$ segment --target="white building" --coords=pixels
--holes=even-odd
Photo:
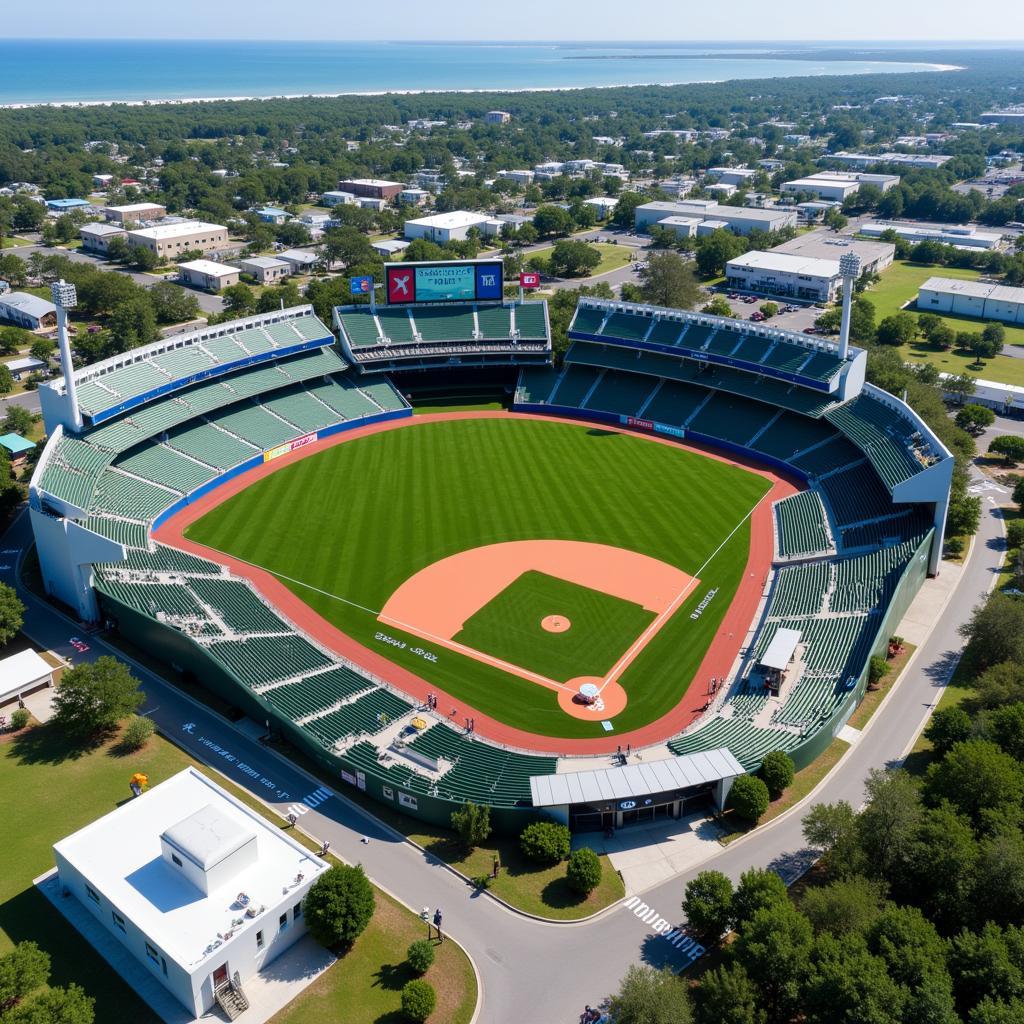
[[[163,224],[152,227],[131,230],[127,232],[128,243],[146,248],[162,258],[173,258],[186,250],[196,250],[207,251],[228,244],[228,231],[226,227],[199,221],[184,221],[176,223]]]
[[[202,1016],[214,1006],[216,990],[236,977],[242,986],[307,932],[301,902],[313,883],[329,866],[192,767],[188,768],[54,845],[60,887],[87,909],[144,969],[194,1016]]]
[[[404,188],[397,196],[396,201],[403,205],[424,206],[427,202],[431,193],[424,188],[416,187]]]
[[[917,311],[922,312],[947,313],[987,320],[996,320],[1014,324],[1024,324],[1024,288],[942,277],[931,277],[920,287],[917,300]]]
[[[271,257],[254,256],[240,259],[236,262],[240,272],[251,275],[262,285],[274,284],[279,282],[291,274],[292,270],[291,264],[284,260]]]
[[[594,197],[583,200],[582,205],[593,208],[599,220],[603,220],[609,217],[614,211],[618,201],[617,198],[609,197]]]
[[[536,172],[529,169],[516,169],[514,170],[503,170],[498,172],[497,177],[503,179],[512,181],[521,186],[528,186],[533,183]]]
[[[356,197],[354,193],[343,191],[327,191],[322,194],[321,201],[324,206],[329,207],[333,207],[339,205],[351,205],[355,203]]]
[[[293,273],[310,272],[319,259],[315,253],[299,249],[288,249],[277,254],[276,258],[289,264]]]
[[[873,174],[854,172],[849,173],[829,172],[822,172],[783,183],[780,190],[784,194],[811,194],[821,199],[841,202],[857,192],[864,185],[872,185],[884,192],[899,184],[900,177],[896,175]]]
[[[475,228],[484,236],[498,235],[503,225],[493,217],[485,214],[466,211],[451,211],[405,221],[404,236],[407,240],[423,239],[440,244],[449,242],[466,240],[471,229]]]
[[[22,699],[35,691],[53,684],[53,668],[33,650],[28,649],[5,658],[0,658],[0,706]]]
[[[840,152],[826,155],[821,162],[834,162],[861,169],[877,164],[894,164],[923,169],[937,169],[954,158],[950,155],[936,154],[909,154],[890,152],[875,154]]]
[[[815,230],[797,236],[789,241],[773,248],[770,252],[829,260],[839,260],[844,253],[851,252],[859,256],[862,275],[879,274],[893,264],[896,246],[892,243],[864,240],[845,235],[838,235],[828,230]]]
[[[512,116],[508,111],[492,110],[485,113],[485,122],[489,124],[505,124],[511,121]]]
[[[80,227],[79,232],[83,248],[91,252],[102,254],[107,254],[110,242],[115,238],[126,238],[126,230],[118,224],[95,222],[90,222]]]
[[[725,267],[726,284],[728,288],[817,302],[828,302],[833,300],[841,288],[841,277],[838,260],[827,260],[770,251],[753,251],[729,261]]]
[[[704,176],[712,181],[727,185],[739,187],[749,184],[753,178],[757,176],[758,171],[746,168],[716,167],[709,167]]]
[[[696,236],[698,228],[702,222],[700,218],[694,217],[685,217],[676,215],[667,217],[657,222],[657,226],[671,232],[678,238],[692,238]]]
[[[408,241],[397,239],[385,239],[374,242],[371,242],[371,248],[386,260],[392,260],[398,258],[403,251],[408,248],[411,243]]]
[[[999,232],[980,230],[972,225],[947,225],[916,223],[912,224],[893,222],[873,221],[865,223],[858,229],[861,234],[870,237],[877,237],[889,231],[895,232],[896,236],[913,243],[924,241],[933,241],[965,249],[992,249],[998,247],[1003,239]]]
[[[635,211],[635,229],[642,230],[669,217],[677,216],[698,218],[703,221],[714,221],[739,235],[749,235],[753,230],[774,231],[796,226],[797,214],[795,210],[776,209],[762,209],[728,206],[705,200],[686,200],[677,202],[656,201],[638,206]]]
[[[43,328],[56,326],[56,308],[53,303],[29,293],[13,291],[0,294],[0,323],[6,321],[33,331]]]
[[[213,292],[219,291],[223,288],[233,286],[239,282],[239,269],[233,266],[202,259],[178,263],[179,277],[182,283]]]

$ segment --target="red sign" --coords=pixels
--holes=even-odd
[[[540,287],[541,282],[539,273],[533,272],[522,272],[519,276],[520,287],[524,289],[535,289]]]
[[[387,297],[389,303],[408,303],[415,300],[415,271],[411,265],[408,269],[404,268],[388,267],[386,280],[387,286]]]

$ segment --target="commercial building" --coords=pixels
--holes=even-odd
[[[290,263],[281,259],[270,257],[255,256],[237,260],[236,264],[239,271],[252,276],[262,285],[273,284],[278,282],[290,275],[292,268]]]
[[[16,381],[20,381],[24,376],[34,373],[47,371],[49,367],[47,362],[31,356],[26,356],[8,361],[4,364]],[[4,438],[0,437],[0,445]]]
[[[992,249],[998,247],[1003,239],[999,232],[980,230],[972,225],[947,225],[874,221],[865,223],[858,229],[861,234],[870,237],[877,237],[889,231],[895,232],[896,236],[910,242],[932,241],[965,249]]]
[[[309,272],[317,262],[318,256],[314,253],[305,250],[297,249],[289,249],[278,253],[276,258],[289,264],[293,273]]]
[[[68,914],[85,912],[159,985],[169,992],[194,1017],[204,1016],[233,986],[236,991],[307,933],[302,903],[311,886],[329,865],[192,767],[188,768],[54,845],[60,890],[77,904]]]
[[[0,322],[5,321],[33,331],[56,326],[56,306],[52,303],[29,293],[13,291],[0,294]]]
[[[494,124],[499,125],[509,123],[513,117],[508,111],[493,110],[485,113],[485,122],[488,124]]]
[[[981,116],[981,122],[988,124],[1005,124],[1013,126],[1019,126],[1024,125],[1024,106],[1013,106],[1005,108],[984,112]]]
[[[355,205],[364,209],[371,209],[379,213],[388,206],[389,200],[382,198],[361,196],[355,198]]]
[[[50,212],[56,214],[65,213],[74,210],[91,208],[91,204],[89,200],[78,198],[66,198],[62,199],[51,199],[45,200],[45,205]]]
[[[416,187],[410,187],[402,190],[397,196],[397,202],[403,205],[424,206],[427,202],[431,193],[424,188]]]
[[[841,277],[838,259],[830,260],[770,251],[752,251],[727,262],[725,272],[727,287],[745,291],[769,294],[815,302],[831,302],[841,290]]]
[[[746,168],[710,167],[705,173],[705,177],[714,182],[738,187],[746,185],[760,172],[756,170]]]
[[[371,243],[371,248],[386,260],[391,260],[399,258],[401,253],[411,245],[409,241],[397,239],[385,239]]]
[[[104,207],[102,211],[107,220],[115,224],[126,226],[145,221],[161,220],[168,214],[165,207],[156,203],[135,203],[124,205]]]
[[[274,207],[264,207],[254,211],[262,222],[278,225],[286,222],[290,219],[290,215],[285,210]]]
[[[79,235],[84,249],[99,254],[107,254],[110,242],[115,238],[126,238],[127,234],[126,229],[117,224],[93,222],[83,225],[79,230]]]
[[[701,219],[696,217],[686,217],[677,215],[667,217],[657,222],[657,227],[671,232],[678,238],[692,238],[696,236],[698,228],[702,223]]]
[[[850,167],[862,169],[879,164],[893,164],[922,169],[937,169],[954,158],[950,155],[936,154],[910,154],[891,152],[874,154],[839,152],[840,153],[829,154],[818,162],[831,162],[843,164]]]
[[[497,176],[498,178],[512,181],[521,186],[527,186],[533,183],[536,171],[528,169],[517,169],[515,170],[503,170],[498,172]]]
[[[199,259],[178,264],[179,277],[182,283],[213,292],[219,291],[223,288],[233,286],[239,282],[239,268],[203,259]]]
[[[615,197],[594,197],[583,200],[582,206],[588,206],[593,208],[599,220],[603,220],[610,216],[614,211],[618,201]]]
[[[347,205],[354,204],[356,198],[355,194],[349,191],[327,191],[322,194],[321,199],[322,204],[327,207],[333,207],[339,205]]]
[[[352,179],[339,181],[338,190],[348,192],[357,197],[391,200],[406,187],[401,183],[378,179]]]
[[[1024,324],[1024,288],[973,281],[939,277],[931,277],[920,287],[917,300],[917,308],[919,312],[947,313],[987,320],[996,320],[1014,324]]]
[[[879,274],[893,264],[896,246],[892,243],[863,240],[822,230],[816,230],[798,236],[770,250],[771,252],[827,260],[839,260],[844,253],[851,252],[859,256],[862,275]]]
[[[18,701],[35,691],[53,684],[52,667],[33,650],[29,649],[5,658],[0,658],[0,706]],[[27,442],[30,450],[36,446],[31,442]]]
[[[716,222],[737,234],[746,235],[755,230],[776,231],[791,226],[795,227],[797,222],[796,210],[750,208],[727,206],[704,200],[687,200],[678,202],[656,201],[638,206],[635,211],[635,229],[644,230],[668,217],[678,216]]]
[[[185,221],[177,223],[160,225],[127,231],[127,239],[130,245],[137,245],[148,249],[161,258],[173,258],[186,250],[199,250],[204,252],[228,244],[228,229],[223,226],[197,221]]]
[[[453,211],[405,221],[404,236],[407,240],[423,239],[441,244],[449,242],[466,240],[470,230],[475,229],[485,236],[497,235],[501,230],[503,224],[489,215],[464,211]]]
[[[803,194],[815,195],[820,199],[842,202],[859,190],[862,185],[872,185],[884,192],[899,184],[900,179],[898,175],[859,173],[820,172],[816,174],[783,183],[780,190],[784,194],[796,195]]]

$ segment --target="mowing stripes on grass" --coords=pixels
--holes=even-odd
[[[406,579],[438,560],[469,549],[507,541],[547,539],[579,540],[630,549],[696,574],[739,521],[743,524],[701,575],[701,583],[619,679],[629,694],[629,706],[615,721],[617,731],[640,727],[674,707],[696,670],[741,579],[749,545],[749,521],[742,519],[770,488],[767,480],[742,468],[677,447],[593,427],[513,418],[489,418],[454,421],[419,421],[346,442],[278,470],[222,504],[189,528],[187,536],[277,574],[311,608],[343,631],[481,712],[528,731],[572,738],[599,735],[600,723],[568,718],[557,706],[555,692],[443,648],[434,664],[410,652],[429,643],[391,627],[387,632],[408,643],[406,651],[382,646],[374,637],[381,627],[375,612]],[[690,620],[688,611],[714,586],[720,591],[699,620]]]

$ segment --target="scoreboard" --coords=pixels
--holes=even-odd
[[[448,302],[501,301],[503,294],[503,264],[501,260],[469,260],[422,263],[389,263],[385,265],[385,280],[387,303],[392,304]]]

